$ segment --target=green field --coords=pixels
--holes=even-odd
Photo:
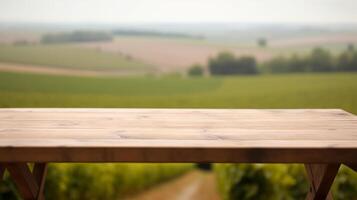
[[[12,45],[0,45],[0,62],[27,64],[51,67],[56,67],[77,69],[98,70],[118,70],[122,69],[129,70],[146,70],[152,68],[152,66],[130,59],[118,54],[110,53],[105,53],[98,50],[82,48],[71,45],[24,45],[20,46]]]
[[[167,77],[157,78],[153,77],[131,78],[99,78],[52,76],[8,73],[2,72],[0,76],[0,107],[131,107],[206,108],[341,108],[351,112],[357,114],[357,73],[316,74],[265,75],[258,76],[247,76],[204,78],[177,78]]]

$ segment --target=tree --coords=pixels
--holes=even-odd
[[[349,51],[354,51],[355,49],[354,44],[350,43],[347,45],[348,52]]]
[[[190,76],[202,76],[204,72],[204,70],[202,66],[198,64],[196,64],[189,68],[188,73]]]
[[[236,69],[236,73],[241,74],[254,74],[258,73],[257,66],[257,64],[255,58],[251,56],[244,56],[239,58],[238,58],[236,62],[237,64]]]
[[[228,52],[222,52],[218,54],[216,58],[213,58],[209,59],[209,69],[212,75],[226,75],[233,74],[234,70],[235,60],[236,62],[234,55]]]
[[[209,59],[209,64],[208,64],[210,72],[213,75],[223,75],[242,74],[255,74],[258,72],[257,67],[256,61],[254,57],[248,56],[237,58],[232,54],[228,52],[222,52],[217,55],[217,57]]]
[[[352,50],[348,49],[347,50],[340,54],[340,55],[338,58],[338,70],[345,71],[357,71],[357,51]]]
[[[315,48],[312,52],[309,58],[308,57],[309,69],[312,71],[317,72],[332,71],[334,68],[333,59],[330,52],[327,50],[320,48]]]
[[[285,57],[281,56],[277,56],[279,57],[272,58],[271,60],[267,61],[263,64],[263,68],[262,70],[266,71],[264,72],[273,73],[285,73],[290,72],[288,66],[289,60]]]
[[[308,71],[308,62],[306,58],[298,55],[296,54],[291,55],[293,56],[287,57],[279,56],[272,59],[268,61],[263,64],[263,69],[265,72],[276,73],[284,73],[299,72],[303,72]]]
[[[42,36],[41,41],[43,43],[50,44],[55,43],[59,43],[80,42],[101,41],[111,41],[113,38],[111,34],[106,32],[98,31],[72,31],[74,32],[56,33],[50,34],[46,34]]]
[[[258,45],[261,47],[266,47],[267,45],[267,40],[264,38],[259,38],[257,41]]]
[[[293,54],[288,60],[288,65],[287,67],[289,72],[303,72],[308,70],[308,63],[306,59],[306,58],[298,56],[297,54]]]

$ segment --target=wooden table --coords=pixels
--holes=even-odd
[[[222,109],[0,109],[0,176],[6,168],[15,182],[21,195],[26,199],[43,199],[43,188],[47,167],[46,163],[53,162],[199,162],[260,163],[304,163],[311,185],[307,199],[319,199],[332,198],[329,189],[341,164],[345,164],[356,170],[357,166],[357,116],[338,109],[296,109],[284,110]],[[36,163],[32,173],[26,163]]]

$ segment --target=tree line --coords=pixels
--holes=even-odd
[[[357,51],[353,45],[349,45],[347,49],[337,55],[334,55],[326,49],[320,48],[316,48],[306,55],[299,55],[295,54],[290,56],[279,56],[262,63],[258,64],[256,60],[253,56],[245,56],[237,57],[229,52],[221,52],[216,56],[208,60],[207,66],[195,65],[189,69],[188,74],[194,76],[198,76],[203,75],[204,69],[207,68],[211,75],[233,75],[237,74],[244,75],[250,75],[262,73],[282,73],[305,72],[325,72],[348,71],[357,71]]]
[[[200,39],[204,39],[204,36],[202,35],[192,35],[180,33],[168,32],[164,32],[145,30],[140,30],[122,29],[117,29],[112,31],[112,32],[114,35],[125,36],[140,36],[147,37],[145,36],[154,37],[158,37],[177,38],[181,38]]]
[[[113,38],[111,34],[106,32],[98,31],[72,31],[74,32],[58,33],[52,33],[43,35],[40,42],[48,44],[53,43],[62,43],[77,42],[81,42],[102,41],[111,41]]]
[[[156,37],[179,38],[202,39],[204,39],[204,36],[198,35],[191,35],[179,33],[160,32],[154,31],[129,30],[123,29],[118,29],[110,31],[100,31],[80,30],[69,32],[56,33],[52,33],[44,34],[41,39],[41,42],[46,44],[51,43],[59,43],[80,42],[103,41],[112,41],[114,36],[140,36],[147,37],[145,36]]]

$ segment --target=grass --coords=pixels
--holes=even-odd
[[[94,78],[20,74],[1,72],[0,77],[0,107],[128,107],[207,108],[341,108],[351,112],[357,114],[357,73],[352,73],[271,75],[206,78],[156,78],[152,77],[136,78]]]
[[[68,45],[26,45],[22,46],[8,45],[0,45],[0,62],[4,62],[26,64],[37,65],[49,67],[56,67],[77,69],[98,70],[113,70],[117,69],[136,70],[152,68],[152,66],[127,58],[118,54],[106,53],[93,49],[89,49]]]

